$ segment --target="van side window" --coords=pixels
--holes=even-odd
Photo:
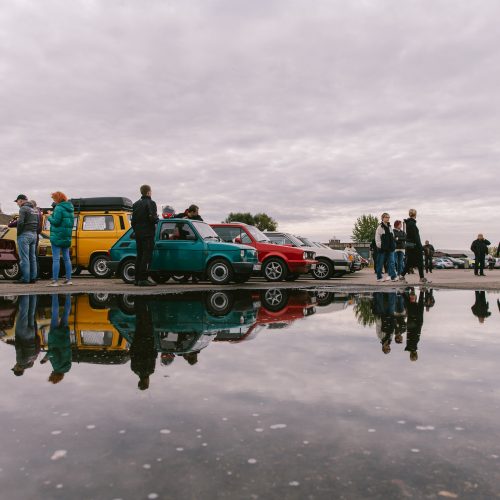
[[[114,218],[112,215],[97,215],[95,216],[84,216],[82,229],[85,231],[107,231],[115,229]]]
[[[120,225],[120,229],[123,230],[125,229],[125,226],[123,216],[120,215],[119,217]]]

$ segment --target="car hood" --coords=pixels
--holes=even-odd
[[[219,250],[232,251],[247,250],[251,250],[256,251],[253,247],[247,245],[232,243],[213,241],[208,241],[207,244],[209,250]]]
[[[288,250],[286,251],[293,251],[291,252],[298,251],[302,256],[304,251],[307,251],[307,249],[303,250],[300,248],[288,245],[282,245],[275,243],[258,242],[257,244],[259,250],[268,251],[270,252],[285,248]]]
[[[344,260],[348,261],[344,254],[345,252],[341,250],[330,249],[319,247],[301,246],[300,249],[307,251],[314,251],[316,254],[316,258],[321,257],[326,257],[331,259],[340,260]]]

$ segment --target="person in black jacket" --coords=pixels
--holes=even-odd
[[[424,246],[423,247],[425,262],[425,271],[428,272],[432,273],[433,267],[433,258],[435,251],[435,250],[432,244],[431,245],[427,239]]]
[[[175,218],[187,218],[192,220],[196,220],[203,221],[202,217],[199,214],[199,208],[196,204],[192,204],[183,212],[175,215]]]
[[[148,280],[148,271],[152,258],[156,225],[159,219],[157,212],[157,205],[151,198],[152,191],[150,185],[142,185],[140,188],[141,198],[133,204],[132,218],[131,223],[135,235],[137,250],[135,270],[136,274],[135,286],[153,286],[156,284]]]
[[[489,304],[486,299],[486,295],[485,291],[475,291],[475,302],[471,308],[472,313],[477,317],[480,323],[484,323],[484,319],[492,315],[489,309]]]
[[[483,234],[478,234],[477,239],[473,241],[471,245],[471,249],[474,253],[475,257],[474,274],[478,276],[478,270],[480,276],[484,276],[484,272],[485,258],[488,253],[488,246],[492,244],[484,238]]]
[[[405,255],[406,237],[406,233],[402,229],[402,223],[399,219],[394,222],[394,227],[393,231],[396,244],[395,254],[395,262],[396,274],[400,277],[404,269]]]
[[[424,277],[423,264],[423,248],[420,237],[418,228],[416,222],[417,211],[414,209],[409,209],[409,218],[405,219],[406,235],[407,235],[406,244],[406,259],[405,268],[401,276],[402,281],[406,281],[404,277],[412,267],[417,267],[421,283],[426,283],[429,281]]]

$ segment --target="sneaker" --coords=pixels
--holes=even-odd
[[[73,285],[73,282],[70,280],[67,279],[63,281],[62,285]]]
[[[376,282],[377,280],[377,282],[381,282],[385,281],[384,278],[377,278]]]
[[[58,282],[57,281],[53,281],[50,283],[46,285],[49,287],[58,287],[60,286]]]
[[[383,280],[386,281],[391,281],[391,277],[389,276],[388,276]]]
[[[419,282],[424,284],[426,283],[430,283],[432,282],[428,280],[424,277],[425,278],[421,278]]]
[[[391,281],[392,282],[398,282],[399,280],[397,277],[396,278],[392,278]]]

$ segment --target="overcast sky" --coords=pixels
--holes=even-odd
[[[498,220],[498,161],[500,149],[500,1],[255,0],[59,0],[0,0],[0,202],[4,212],[15,211],[14,197],[21,192],[48,206],[52,190],[61,190],[74,197],[112,195],[137,198],[139,185],[150,182],[157,204],[171,204],[179,212],[195,201],[207,222],[222,221],[230,211],[266,212],[279,222],[279,228],[327,242],[333,235],[347,240],[358,215],[390,212],[393,221],[406,215],[408,208],[416,207],[421,235],[442,248],[467,248],[480,230],[496,245],[500,236]]]

